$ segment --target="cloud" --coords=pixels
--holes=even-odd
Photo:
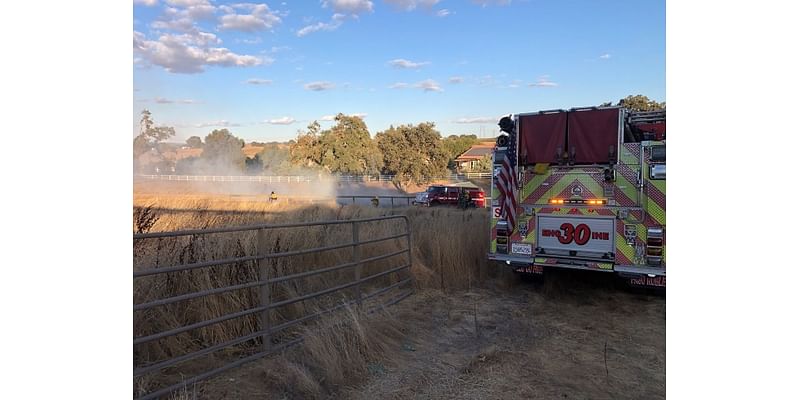
[[[408,60],[402,59],[396,59],[388,62],[388,64],[396,68],[403,69],[417,69],[429,64],[431,62],[413,62]]]
[[[452,122],[455,122],[453,123],[466,124],[489,123],[493,123],[499,120],[495,118],[485,117],[469,117],[465,118],[460,118]]]
[[[389,86],[390,89],[398,89],[405,88],[409,87],[409,84],[404,82],[398,82]]]
[[[508,86],[507,84],[507,88],[519,88],[522,83],[522,81],[520,80],[513,80]]]
[[[448,79],[448,82],[452,84],[456,84],[461,83],[464,81],[464,78],[459,76],[453,76]]]
[[[297,122],[294,118],[287,116],[286,116],[279,118],[275,119],[271,119],[267,121],[264,121],[270,124],[283,125],[288,125]]]
[[[318,81],[314,82],[311,82],[304,85],[305,90],[320,91],[329,90],[335,88],[335,84],[331,82],[323,81]]]
[[[134,4],[138,4],[150,7],[150,6],[154,6],[156,5],[158,1],[156,0],[134,0],[133,2]]]
[[[338,29],[342,24],[346,17],[346,15],[337,13],[333,15],[330,22],[318,22],[318,23],[306,26],[300,29],[296,34],[298,37],[302,37],[314,32],[323,31],[332,31]]]
[[[422,90],[426,92],[431,91],[440,92],[444,90],[439,86],[439,84],[432,79],[428,79],[414,84],[414,88],[419,88],[424,89]]]
[[[271,80],[255,78],[251,78],[246,81],[247,84],[258,85],[270,85],[273,81]]]
[[[161,36],[156,40],[147,40],[144,34],[134,31],[133,40],[134,53],[150,64],[158,65],[173,73],[199,73],[204,71],[206,66],[237,67],[245,67],[271,63],[274,60],[267,58],[263,59],[248,55],[240,55],[222,47],[209,47],[222,43],[214,34],[205,33],[177,35],[167,34]]]
[[[209,4],[208,0],[166,0],[166,1],[169,5],[181,7],[188,7],[200,5],[204,5]]]
[[[157,97],[153,99],[154,102],[160,104],[172,104],[176,103],[185,104],[196,104],[200,103],[199,101],[190,99],[176,100],[168,99],[160,97]]]
[[[441,0],[384,0],[384,2],[392,5],[396,8],[406,11],[411,11],[417,8],[418,6],[430,9],[434,5],[438,3]]]
[[[245,3],[243,4],[236,4],[232,7],[246,10],[250,12],[249,14],[237,14],[229,7],[225,7],[226,15],[221,16],[218,28],[222,30],[233,30],[251,33],[271,29],[278,24],[281,23],[281,19],[276,12],[270,11],[266,4],[257,4]]]
[[[605,53],[603,54],[598,58],[603,59],[610,59],[611,57],[612,56],[608,53]]]
[[[538,78],[537,82],[533,83],[527,85],[530,87],[556,87],[559,85],[558,84],[549,80],[549,76],[547,75],[543,75]]]
[[[220,120],[218,121],[217,121],[202,123],[195,124],[194,126],[198,128],[213,127],[238,127],[242,125],[238,123],[233,123],[226,120]]]
[[[158,20],[154,21],[151,26],[156,29],[166,29],[184,32],[191,32],[195,33],[199,31],[196,25],[196,21],[201,20],[212,20],[217,9],[206,0],[198,0],[194,1],[168,1],[168,3],[181,8],[170,7],[166,7],[163,13]]]
[[[444,9],[437,11],[436,14],[437,17],[445,17],[452,14],[452,12],[447,9]]]
[[[368,0],[328,0],[322,2],[323,7],[332,7],[335,12],[355,15],[368,12],[373,12],[373,2]]]
[[[502,6],[507,5],[511,3],[511,0],[473,0],[472,2],[475,4],[480,5],[483,7],[485,7],[489,5],[498,5]]]

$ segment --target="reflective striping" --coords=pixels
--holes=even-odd
[[[652,181],[648,181],[645,190],[645,192],[649,199],[656,203],[664,211],[666,207],[666,198],[665,194],[654,185]]]

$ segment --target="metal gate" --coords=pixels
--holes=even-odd
[[[372,310],[397,303],[413,293],[411,272],[411,232],[408,217],[401,214],[374,218],[250,226],[138,234],[134,235],[134,260],[136,260],[136,250],[144,241],[156,240],[160,249],[163,240],[197,240],[208,235],[221,235],[250,234],[255,241],[255,254],[238,254],[234,257],[164,266],[150,265],[133,269],[134,287],[158,288],[206,269],[215,268],[218,272],[225,268],[250,268],[254,279],[222,287],[216,287],[164,297],[152,298],[133,306],[134,313],[161,312],[160,308],[189,301],[234,293],[249,293],[252,304],[241,301],[241,309],[224,313],[213,318],[171,327],[167,330],[137,336],[134,331],[134,381],[149,374],[159,374],[166,368],[174,369],[179,365],[224,350],[234,348],[238,353],[208,370],[187,376],[183,374],[180,382],[141,393],[139,399],[157,398],[301,342],[302,336],[286,334],[288,328],[299,325],[348,306],[355,306]],[[199,340],[190,336],[199,330],[243,318],[255,321],[250,331],[222,341],[213,341],[200,348],[181,354],[171,354],[156,360],[136,360],[137,348],[163,340],[177,339],[180,334],[184,341],[195,343]],[[350,225],[353,240],[324,246],[285,251],[269,252],[272,243],[266,233],[314,227],[328,227]],[[308,266],[307,270],[281,275],[275,266],[277,261],[299,256],[350,248],[348,261],[325,267]],[[273,292],[278,285],[330,274],[339,270],[339,281],[328,287],[317,287],[311,292],[294,292],[294,297],[277,299]],[[325,309],[290,319],[276,317],[282,307],[323,297],[336,293],[342,298],[325,302]],[[380,237],[361,238],[360,231],[365,227],[385,221],[399,219],[405,223],[390,225],[400,232]],[[382,243],[382,249],[371,248],[371,257],[361,257],[366,245]],[[141,331],[148,326],[135,324],[134,330]],[[375,265],[378,260],[386,260],[383,265]],[[146,316],[142,325],[150,322]]]

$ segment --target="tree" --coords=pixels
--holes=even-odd
[[[634,111],[651,111],[665,109],[667,104],[664,102],[659,102],[650,99],[646,96],[642,95],[630,95],[622,99],[620,99],[616,106],[622,106]],[[612,106],[612,102],[607,102],[600,105],[602,107]]]
[[[290,160],[290,150],[284,146],[281,146],[273,144],[266,144],[263,150],[258,154],[263,163],[263,169],[267,171],[271,174],[275,174],[279,175],[286,174],[290,174],[296,170]]]
[[[485,154],[482,158],[478,160],[475,166],[470,169],[470,172],[492,172],[492,154]]]
[[[245,169],[248,174],[260,174],[264,169],[264,165],[262,160],[259,154],[256,154],[254,157],[250,158],[249,157],[245,159]]]
[[[140,129],[139,134],[134,138],[133,147],[134,165],[136,169],[141,170],[149,165],[146,164],[160,163],[165,161],[161,155],[158,147],[159,143],[175,135],[174,128],[165,126],[156,126],[149,110],[146,109],[141,112]],[[157,154],[153,155],[151,162],[139,162],[139,158],[155,148]]]
[[[187,146],[191,147],[192,148],[201,148],[203,147],[203,143],[201,138],[197,136],[190,136],[186,141]]]
[[[383,172],[396,175],[396,183],[401,185],[407,182],[420,184],[428,181],[433,177],[445,175],[448,162],[448,153],[445,149],[439,132],[434,129],[434,123],[426,122],[414,126],[409,124],[397,127],[391,127],[387,130],[376,135],[377,146],[383,155],[384,163]]]
[[[160,126],[155,126],[155,124],[151,117],[150,110],[144,109],[141,114],[142,114],[140,122],[140,135],[142,136],[154,144],[161,142],[175,135],[174,127]]]
[[[203,152],[200,157],[206,162],[206,165],[219,172],[226,172],[230,167],[237,171],[241,171],[245,165],[245,156],[241,150],[244,146],[244,141],[236,137],[226,129],[214,130],[205,137],[205,143]]]
[[[356,116],[347,116],[340,113],[335,117],[336,125],[329,129],[319,133],[319,124],[315,121],[309,125],[308,132],[300,132],[297,141],[292,144],[290,150],[292,160],[301,164],[309,166],[320,166],[330,172],[349,174],[373,174],[379,171],[382,161],[382,157],[363,120]]]
[[[455,168],[455,159],[469,149],[473,145],[479,143],[477,136],[473,134],[468,135],[451,135],[442,140],[443,147],[448,155],[448,168]]]
[[[319,139],[319,135],[320,125],[316,120],[307,126],[308,131],[298,131],[298,136],[296,141],[290,142],[289,151],[291,162],[308,167],[320,167],[322,158],[322,148]]]

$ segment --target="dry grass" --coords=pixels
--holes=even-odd
[[[337,207],[283,203],[271,204],[261,201],[232,201],[226,198],[191,196],[160,197],[137,196],[134,201],[134,231],[150,232],[269,223],[357,219],[399,213],[409,216],[414,234],[412,244],[413,260],[411,271],[418,288],[435,287],[447,290],[471,288],[487,275],[485,256],[487,246],[488,222],[485,210],[427,209],[381,209],[353,206]],[[134,247],[134,269],[168,266],[256,254],[258,245],[254,232],[163,239],[151,239],[137,242]],[[134,313],[134,337],[143,336],[214,318],[260,305],[257,289],[245,289],[204,298],[191,300]],[[134,304],[216,287],[229,286],[258,280],[256,265],[250,261],[234,265],[214,267],[135,279]],[[135,365],[143,365],[190,352],[257,331],[260,326],[255,314],[134,347]],[[267,231],[259,244],[269,252],[281,252],[348,242],[353,238],[348,225],[327,226]],[[181,375],[201,372],[214,359],[236,357],[250,353],[258,344],[258,338],[250,342],[141,379],[136,383],[140,391],[181,380]],[[350,262],[352,254],[349,248],[273,260],[270,266],[272,276],[280,276]],[[314,277],[273,285],[271,301],[278,301],[352,281],[355,272],[347,269]],[[319,353],[308,355],[313,359],[330,360],[343,375],[326,377],[330,385],[341,385],[346,377],[363,373],[365,364],[356,362],[359,358],[347,352],[335,357],[324,353],[326,348],[348,348],[347,343],[322,343],[312,334],[303,349],[315,349]],[[291,320],[355,297],[353,290],[322,297],[318,300],[295,303],[272,311],[269,318],[275,323]],[[379,238],[402,232],[402,220],[395,219],[362,225],[359,233],[362,238]],[[379,255],[405,247],[405,238],[365,245],[361,252],[363,258]],[[403,255],[365,265],[363,277],[402,264]],[[361,332],[342,325],[334,325],[325,336],[329,340],[338,337],[331,329],[350,337]],[[395,273],[375,280],[374,287],[383,287],[404,278]],[[297,368],[293,378],[298,385],[305,381]],[[288,339],[302,333],[296,330],[286,332],[283,338]],[[342,370],[341,365],[353,365],[354,371]],[[370,354],[374,352],[371,347],[357,354]],[[379,342],[367,342],[376,347]],[[475,232],[463,237],[464,232]],[[363,288],[368,294],[373,289]]]

